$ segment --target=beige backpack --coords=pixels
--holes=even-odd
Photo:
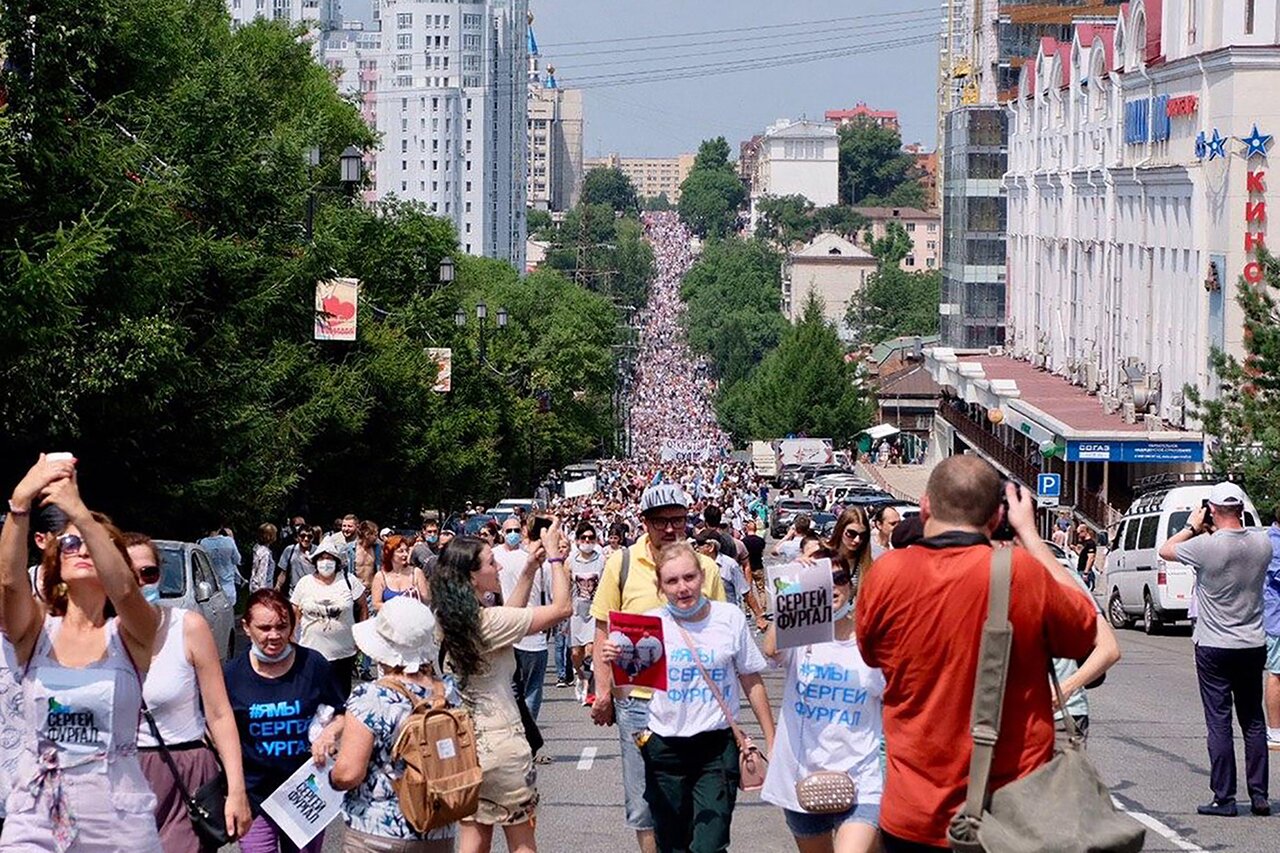
[[[477,752],[473,721],[464,709],[446,707],[442,685],[438,684],[433,698],[420,700],[395,679],[382,679],[377,683],[404,695],[412,704],[412,710],[401,724],[391,750],[392,758],[405,762],[404,776],[392,781],[401,810],[409,825],[418,833],[442,827],[475,814],[478,808],[482,773]]]

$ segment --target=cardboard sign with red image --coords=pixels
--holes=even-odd
[[[614,611],[609,614],[609,639],[620,648],[620,657],[612,663],[614,682],[616,686],[638,686],[665,691],[667,687],[667,672],[662,623],[660,617]]]

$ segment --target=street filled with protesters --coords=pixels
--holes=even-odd
[[[1146,828],[1116,807],[1089,759],[1090,699],[1122,656],[1115,629],[1091,593],[1097,543],[1042,539],[1033,497],[975,455],[952,456],[935,464],[917,514],[832,500],[828,528],[803,511],[770,537],[780,488],[735,450],[715,419],[713,372],[685,343],[678,290],[696,246],[674,213],[643,217],[657,270],[639,324],[629,457],[594,461],[591,472],[525,504],[424,514],[417,529],[392,528],[350,512],[329,522],[296,516],[246,532],[215,524],[190,544],[121,529],[82,501],[75,457],[45,453],[12,488],[0,543],[0,626],[4,633],[0,693],[1,850],[27,851],[283,851],[522,851],[572,849],[573,838],[547,838],[538,818],[549,805],[539,778],[552,754],[542,729],[549,694],[573,688],[576,728],[615,741],[618,759],[589,770],[622,788],[621,804],[606,814],[642,852],[745,850],[742,803],[759,798],[801,853],[1011,848],[998,838],[1017,836],[1027,850],[1139,850]],[[1223,481],[1166,541],[1160,557],[1197,568],[1196,665],[1205,712],[1212,798],[1200,815],[1270,814],[1268,750],[1280,744],[1280,708],[1264,719],[1264,671],[1280,671],[1280,595],[1274,580],[1280,536],[1243,527],[1247,495]],[[1245,781],[1237,785],[1232,703],[1244,732]],[[1067,821],[1034,820],[1048,796]],[[1078,572],[1050,548],[1080,550]]]

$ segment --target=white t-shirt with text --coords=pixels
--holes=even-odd
[[[761,673],[768,664],[751,636],[741,607],[718,601],[710,601],[708,615],[699,621],[677,621],[666,608],[649,611],[662,619],[666,657],[668,687],[665,692],[655,692],[650,704],[649,728],[653,733],[666,737],[685,737],[727,727],[736,720],[741,695],[739,675]],[[735,716],[733,722],[726,718],[713,692],[707,685],[694,659],[694,652],[681,634],[678,625],[686,630],[697,647],[696,653]]]
[[[801,811],[795,792],[796,783],[812,773],[823,771],[847,771],[857,786],[857,803],[879,804],[884,787],[880,755],[884,679],[881,670],[866,665],[853,638],[782,651],[781,664],[786,673],[783,700],[773,749],[761,798],[791,811]]]

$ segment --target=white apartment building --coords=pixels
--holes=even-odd
[[[822,301],[825,318],[835,327],[842,340],[853,340],[853,334],[847,322],[848,303],[864,288],[867,278],[877,269],[877,258],[835,233],[820,233],[807,245],[785,255],[781,271],[782,311],[789,321],[795,322],[803,312],[808,296],[812,292]]]
[[[1217,393],[1208,357],[1215,346],[1238,356],[1243,352],[1243,317],[1234,297],[1239,281],[1261,278],[1254,252],[1269,239],[1266,209],[1273,183],[1269,168],[1272,135],[1280,131],[1280,2],[1276,0],[1137,0],[1105,24],[1079,25],[1069,45],[1045,39],[1035,62],[1024,68],[1018,99],[1011,106],[1008,187],[1008,348],[1017,356],[1095,392],[1106,409],[1154,429],[1191,427],[1182,390],[1187,385]]]
[[[340,0],[225,0],[233,25],[243,25],[257,18],[267,18],[275,20],[283,20],[295,23],[306,21],[314,22],[320,30],[338,29],[341,24]]]
[[[761,139],[754,162],[754,173],[751,179],[751,229],[755,228],[759,215],[757,207],[759,200],[765,196],[778,197],[793,195],[803,196],[819,208],[837,204],[839,178],[837,126],[833,123],[783,119],[770,126]]]
[[[376,156],[375,187],[378,198],[391,196],[422,202],[436,214],[454,221],[461,246],[467,253],[505,260],[520,269],[524,269],[528,113],[527,0],[480,0],[471,3],[442,0],[375,0],[375,13],[382,26],[382,51],[378,60],[376,94],[376,128],[384,141]]]

